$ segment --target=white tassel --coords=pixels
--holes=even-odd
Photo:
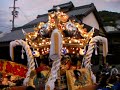
[[[95,45],[95,55],[98,55],[97,49],[97,45]]]
[[[24,59],[24,55],[22,53],[21,58]]]
[[[24,51],[22,47],[22,53],[21,58],[24,59]]]

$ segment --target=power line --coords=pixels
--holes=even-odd
[[[28,22],[30,21],[23,11],[19,8],[19,9],[22,13],[24,17],[25,17]]]
[[[0,28],[11,28],[8,26],[0,26]]]

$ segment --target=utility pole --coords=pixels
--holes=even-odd
[[[15,6],[16,5],[16,1],[18,0],[14,0],[13,7],[8,7],[13,9],[12,14],[13,18],[14,19],[10,20],[12,23],[12,29],[13,31],[15,27],[15,23],[14,22],[15,22],[15,18],[19,17],[18,16],[18,11],[15,9],[20,8]]]

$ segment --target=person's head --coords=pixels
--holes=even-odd
[[[70,56],[69,55],[65,55],[64,58],[65,59],[66,59],[70,60]]]
[[[75,56],[73,58],[72,56],[71,62],[72,60],[72,65],[75,66],[76,66],[79,60],[79,58]]]
[[[69,55],[67,55],[63,57],[62,60],[61,60],[63,65],[66,65],[68,62],[71,63],[71,59]]]

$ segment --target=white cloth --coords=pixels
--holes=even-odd
[[[53,30],[51,37],[51,41],[50,50],[50,56],[49,54],[50,58],[50,59],[55,60],[57,60],[61,58],[61,54],[62,44],[62,36],[60,32],[59,33],[58,29],[54,29],[56,30]],[[58,52],[55,52],[55,47],[59,47],[57,48],[58,50]],[[56,33],[58,37],[53,36],[55,35]],[[57,39],[56,41],[54,40]]]
[[[95,82],[96,84],[96,78],[94,74],[93,73],[91,77],[94,84]]]
[[[111,75],[117,75],[118,73],[118,72],[117,68],[112,68],[111,71]]]

